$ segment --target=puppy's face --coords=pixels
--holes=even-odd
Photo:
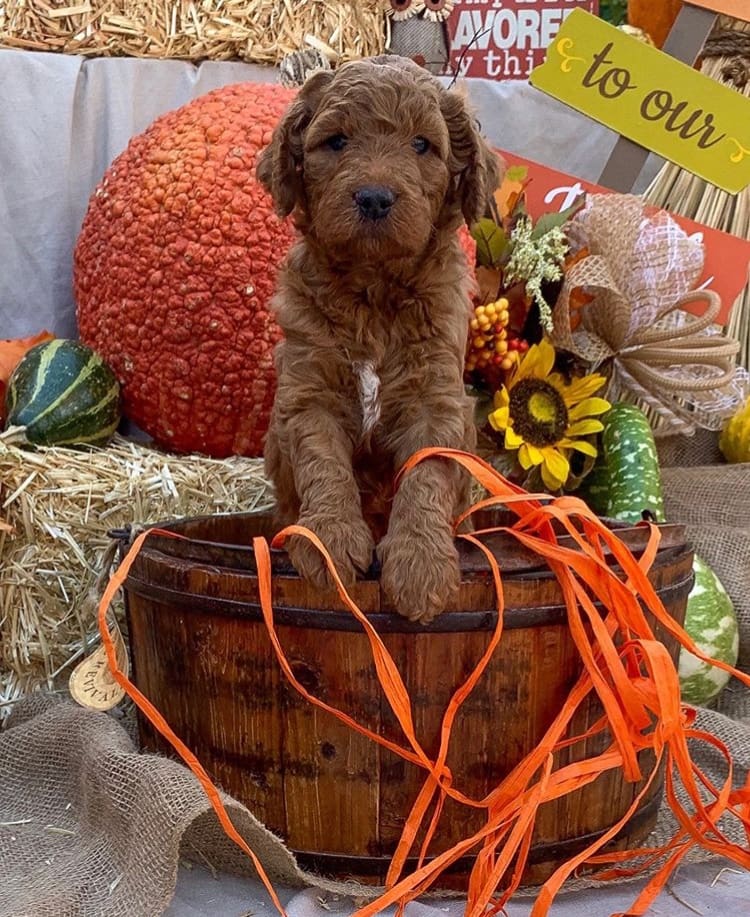
[[[469,223],[480,217],[497,179],[495,158],[482,141],[461,98],[443,89],[439,82],[419,67],[399,58],[387,57],[349,64],[334,73],[322,72],[310,78],[277,128],[272,141],[259,160],[258,176],[274,197],[279,214],[286,215],[294,210],[299,227],[332,254],[365,262],[418,255],[427,247],[435,229],[456,226],[463,217]]]
[[[332,81],[304,136],[303,168],[305,203],[311,230],[329,252],[350,248],[360,257],[416,254],[423,250],[442,209],[450,181],[448,130],[432,85],[427,92],[405,91],[404,80],[351,79],[344,78]]]

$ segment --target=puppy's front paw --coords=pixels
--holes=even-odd
[[[381,581],[386,594],[399,613],[410,620],[428,624],[443,611],[448,603],[455,599],[460,585],[460,574],[458,553],[450,531],[445,532],[403,533],[388,534],[379,546],[378,553],[382,566]]]
[[[357,575],[366,573],[372,562],[374,544],[371,532],[363,520],[347,521],[317,517],[301,517],[298,523],[314,532],[325,546],[331,556],[337,572],[345,586],[350,586],[355,582]],[[329,587],[333,583],[323,556],[313,544],[302,536],[291,536],[285,546],[293,565],[302,578],[320,587]]]

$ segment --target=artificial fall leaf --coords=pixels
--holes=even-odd
[[[503,289],[501,295],[508,299],[510,316],[509,321],[509,327],[517,334],[522,334],[527,319],[531,301],[527,293],[525,282],[521,281],[515,283],[511,286]]]
[[[13,371],[27,351],[31,348],[55,337],[52,333],[45,330],[35,335],[24,338],[0,340],[0,423],[5,424],[5,409],[4,405],[7,383]]]
[[[45,330],[35,335],[24,338],[0,340],[0,381],[7,382],[11,374],[26,352],[31,348],[55,337],[52,333]]]
[[[507,214],[504,214],[504,219],[514,215],[519,204],[523,196],[524,192],[523,190],[519,191],[512,191],[508,198],[506,206],[507,210]]]
[[[564,270],[567,272],[577,264],[589,257],[591,253],[588,247],[584,246],[574,254],[569,254],[564,263]]]
[[[502,279],[502,272],[495,268],[480,266],[475,270],[476,278],[479,289],[478,299],[480,304],[486,305],[497,300],[499,296],[499,292]]]
[[[528,167],[520,164],[511,166],[506,170],[504,177],[508,180],[514,182],[525,182],[528,177]]]
[[[499,188],[495,191],[494,198],[499,215],[503,220],[510,216],[523,193],[528,182],[526,168],[519,166],[508,169]]]
[[[570,325],[572,332],[580,326],[582,318],[581,311],[584,307],[594,300],[594,296],[585,292],[584,287],[576,287],[571,292],[569,299],[569,305]],[[589,257],[590,253],[589,248],[585,247],[578,251],[575,255],[569,255],[564,264],[564,270],[567,274],[575,265]]]
[[[531,238],[535,240],[539,239],[554,228],[560,228],[571,219],[579,211],[583,208],[586,202],[585,195],[581,195],[571,206],[564,210],[559,212],[552,212],[543,214],[536,223],[533,230]]]
[[[571,331],[575,331],[580,326],[582,319],[582,312],[583,308],[594,300],[594,296],[586,293],[583,287],[577,287],[571,291],[569,298],[569,318]]]
[[[477,260],[480,266],[492,268],[500,264],[508,246],[508,241],[505,231],[490,218],[483,218],[473,225],[471,232],[477,246]]]

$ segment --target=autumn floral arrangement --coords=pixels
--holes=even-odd
[[[556,492],[578,482],[591,467],[597,454],[594,438],[604,428],[598,418],[610,409],[610,403],[600,396],[607,379],[599,373],[587,373],[557,352],[549,337],[553,329],[552,305],[561,288],[564,274],[571,261],[571,249],[563,227],[584,204],[583,199],[562,213],[549,213],[534,221],[527,210],[525,191],[529,174],[525,166],[511,167],[494,196],[492,214],[472,227],[477,247],[478,300],[470,324],[465,380],[476,400],[476,414],[481,450],[501,471],[532,489],[545,489]]]
[[[469,329],[464,381],[475,398],[480,451],[503,474],[530,489],[556,493],[578,491],[601,462],[613,405],[625,402],[638,407],[649,435],[691,434],[701,427],[718,431],[741,404],[748,392],[748,375],[734,364],[739,345],[725,337],[714,321],[718,312],[717,295],[698,287],[704,264],[703,242],[684,232],[666,212],[649,210],[640,198],[631,195],[595,194],[580,197],[569,210],[532,217],[527,206],[527,189],[532,178],[525,166],[512,166],[495,193],[490,214],[471,229],[477,245],[477,294]],[[706,309],[698,319],[688,308],[702,298]],[[633,449],[656,449],[651,441],[630,443]],[[595,507],[605,513],[606,499]]]

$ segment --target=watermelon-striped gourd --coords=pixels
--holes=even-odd
[[[613,518],[634,523],[641,522],[643,510],[650,512],[657,522],[664,522],[664,506],[658,455],[650,423],[642,410],[634,405],[617,401],[603,418],[604,429],[601,435],[602,445],[602,456],[608,482],[607,515]]]
[[[103,445],[117,429],[120,418],[120,387],[112,371],[96,352],[79,342],[65,339],[53,339],[31,348],[15,368],[8,382],[6,398],[7,433],[13,437],[14,432],[30,443],[43,446],[64,445]]]
[[[693,567],[695,578],[694,584],[688,598],[684,629],[690,634],[700,650],[712,658],[736,666],[739,652],[739,631],[737,617],[731,600],[722,583],[708,565],[696,556]],[[706,704],[720,693],[731,677],[727,672],[701,660],[683,648],[679,658],[679,675],[683,702],[694,704]]]
[[[583,495],[596,512],[618,520],[633,523],[641,522],[643,510],[648,510],[659,523],[665,521],[660,467],[652,429],[645,415],[637,406],[617,402],[602,419],[601,452]],[[739,641],[737,617],[731,600],[717,576],[700,557],[695,556],[693,566],[695,581],[688,598],[684,628],[701,650],[713,658],[735,666],[738,657]],[[717,696],[731,678],[726,672],[700,660],[683,648],[680,653],[678,667],[683,702],[704,705]]]

